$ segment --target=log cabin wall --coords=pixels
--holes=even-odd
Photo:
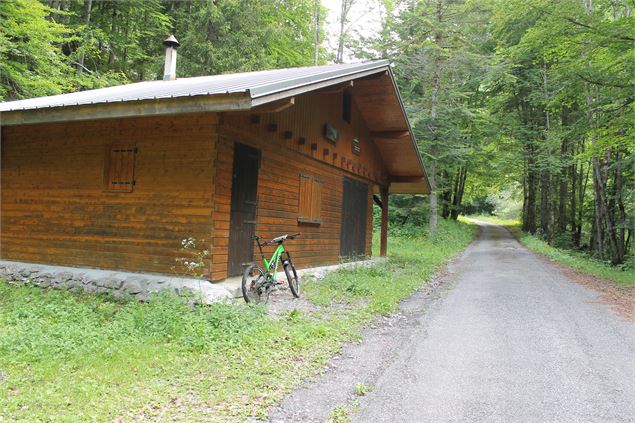
[[[163,273],[172,274],[175,258],[184,255],[179,251],[181,239],[189,237],[210,241],[214,168],[218,116],[214,114],[118,119],[65,123],[2,127],[0,256],[4,259],[64,265]],[[135,184],[131,192],[104,191],[104,166],[107,148],[112,145],[133,146],[137,148],[134,169]]]
[[[216,181],[213,225],[212,280],[221,280],[227,277],[233,155],[234,142],[243,143],[261,150],[261,158],[258,185],[258,203],[256,233],[267,239],[286,233],[300,232],[303,236],[287,244],[296,264],[300,268],[339,263],[343,180],[345,176],[365,182],[369,186],[366,222],[366,255],[371,255],[372,229],[373,185],[385,183],[387,175],[377,148],[370,139],[367,127],[353,101],[350,124],[342,118],[342,92],[334,93],[308,93],[295,98],[295,104],[279,112],[223,113],[220,119],[216,167]],[[298,223],[300,174],[319,177],[323,184],[321,201],[320,224]],[[339,130],[339,141],[335,144],[324,137],[324,126],[327,122]],[[360,140],[359,156],[353,152],[353,137]],[[265,252],[271,253],[274,247],[268,247]],[[255,259],[260,260],[255,249]]]

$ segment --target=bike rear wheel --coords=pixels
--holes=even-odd
[[[300,294],[300,282],[295,268],[292,262],[289,259],[283,266],[284,270],[290,289],[292,293],[295,298],[299,298]]]
[[[247,267],[243,273],[242,282],[242,292],[244,300],[248,303],[256,304],[265,303],[268,301],[270,291],[270,287],[267,281],[266,274],[262,268],[256,264],[252,264]]]

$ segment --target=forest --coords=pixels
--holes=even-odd
[[[402,196],[391,199],[392,224],[426,225],[433,234],[439,219],[456,219],[461,214],[490,214],[522,220],[522,229],[558,247],[579,250],[617,266],[632,266],[634,218],[635,22],[633,0],[342,0],[335,35],[326,24],[327,8],[318,0],[1,0],[0,5],[0,100],[20,99],[160,78],[163,64],[162,37],[174,33],[180,41],[178,76],[182,77],[383,58],[391,60],[434,192],[428,197]],[[378,19],[378,27],[372,31],[358,27],[350,12],[363,2]]]

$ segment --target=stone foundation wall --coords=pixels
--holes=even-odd
[[[192,278],[173,277],[166,275],[108,271],[103,270],[44,265],[0,260],[0,278],[12,283],[29,283],[42,287],[83,291],[90,293],[109,292],[116,297],[130,296],[139,301],[145,301],[155,292],[168,291],[178,295],[193,297],[195,301],[207,304],[227,299],[233,297],[227,289],[215,285],[208,281]]]

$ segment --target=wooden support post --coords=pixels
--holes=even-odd
[[[382,206],[381,220],[380,241],[380,256],[385,257],[387,253],[387,241],[388,219],[388,196],[389,190],[388,186],[384,187],[380,187],[380,191]]]

